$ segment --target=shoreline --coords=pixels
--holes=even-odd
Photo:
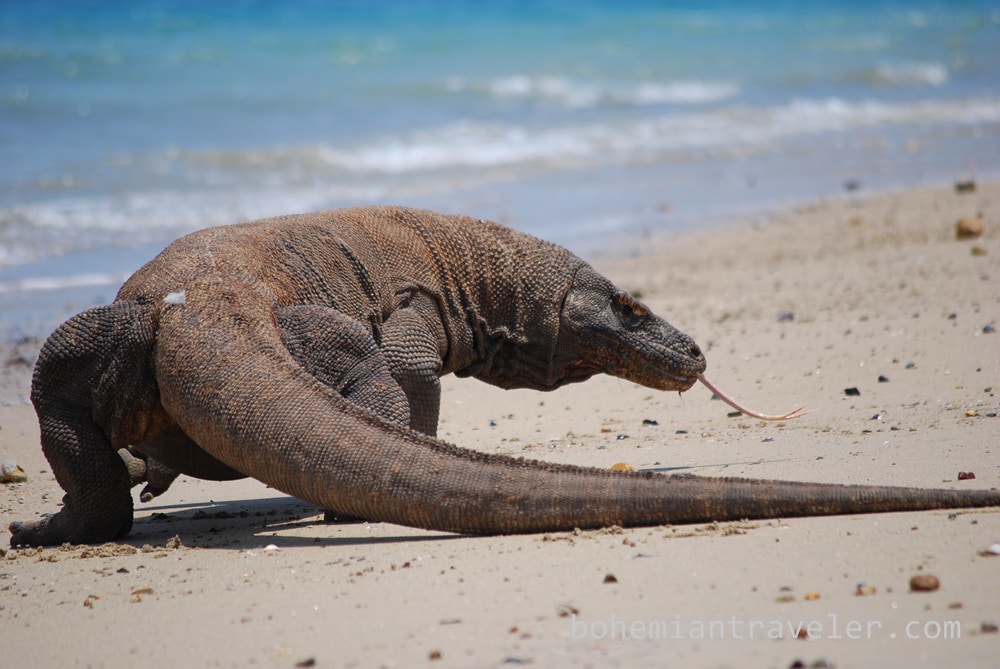
[[[382,524],[323,525],[319,510],[251,481],[212,483],[183,478],[151,506],[137,503],[134,533],[124,542],[100,548],[17,550],[0,557],[1,619],[22,660],[30,666],[111,666],[133,655],[151,667],[172,666],[436,666],[625,666],[672,661],[708,667],[739,663],[779,667],[826,661],[837,666],[883,666],[918,663],[982,666],[995,660],[996,572],[1000,559],[985,550],[1000,539],[1000,509],[885,514],[503,537],[461,537]],[[659,393],[604,376],[548,394],[499,390],[471,380],[443,379],[441,438],[461,446],[540,460],[604,467],[623,461],[638,469],[825,482],[980,488],[1000,485],[996,440],[1000,405],[1000,181],[991,180],[964,194],[949,186],[845,197],[752,216],[740,224],[651,237],[617,258],[597,257],[595,267],[697,340],[709,359],[708,378],[752,408],[773,413],[807,402],[816,412],[781,425],[734,417],[700,385],[683,395]],[[34,414],[15,389],[0,387],[0,459],[15,458],[29,473],[28,483],[0,486],[0,523],[54,511],[62,494],[39,450]],[[955,239],[955,222],[982,214],[986,232],[976,239]],[[930,572],[942,581],[936,592],[909,592],[909,578]],[[31,367],[6,364],[0,381],[27,380]],[[958,481],[958,472],[974,472],[976,479]]]
[[[623,216],[621,224],[604,227],[591,220],[592,227],[569,233],[563,228],[542,223],[553,215],[572,220],[580,205],[566,208],[544,197],[545,184],[561,192],[566,191],[565,179],[585,176],[593,182],[602,172],[571,172],[548,175],[553,182],[490,183],[458,194],[453,205],[449,196],[421,196],[411,203],[384,202],[484,218],[512,226],[570,249],[595,266],[633,256],[651,245],[658,248],[680,236],[696,236],[780,217],[784,212],[934,189],[947,189],[962,181],[987,184],[1000,181],[1000,172],[977,172],[975,177],[961,175],[949,181],[939,175],[914,180],[913,175],[902,183],[877,179],[872,183],[850,178],[842,183],[811,183],[809,188],[758,196],[748,191],[724,194],[735,199],[739,204],[708,206],[706,194],[697,199],[702,204],[675,209],[670,192],[641,201],[636,191],[617,195],[619,210],[631,212]],[[134,246],[102,246],[30,263],[0,268],[0,354],[5,350],[22,348],[25,340],[36,339],[39,345],[61,322],[85,309],[111,302],[120,286],[135,271],[186,231],[178,231],[175,236]],[[512,198],[525,203],[511,207],[500,204]],[[334,203],[330,208],[353,206],[346,203]]]

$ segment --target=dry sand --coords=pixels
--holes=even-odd
[[[9,551],[0,561],[2,667],[335,667],[664,666],[711,667],[872,666],[999,666],[1000,562],[984,550],[1000,538],[1000,510],[885,514],[509,537],[460,537],[382,524],[324,525],[317,509],[253,482],[210,483],[184,479],[151,505],[138,505],[133,536],[118,545]],[[961,194],[942,188],[849,199],[765,215],[695,234],[642,241],[643,252],[597,266],[699,341],[708,353],[710,379],[754,408],[777,412],[807,401],[816,412],[784,425],[733,417],[700,386],[679,397],[604,377],[550,394],[499,391],[473,381],[446,379],[441,436],[464,446],[550,461],[688,471],[700,474],[923,486],[996,487],[1000,482],[1000,334],[989,331],[1000,322],[1000,183]],[[8,348],[0,416],[0,459],[14,458],[28,470],[28,483],[0,486],[0,522],[56,510],[61,495],[38,448],[33,413],[25,404],[27,369]],[[956,240],[955,221],[983,215],[987,232],[977,239]],[[928,573],[940,577],[939,591],[910,593],[910,576]],[[974,471],[976,480],[957,481],[959,471]]]

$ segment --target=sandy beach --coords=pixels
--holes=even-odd
[[[136,507],[136,524],[128,541],[102,546],[0,551],[0,616],[5,644],[0,667],[464,667],[551,666],[826,667],[998,666],[1000,559],[987,549],[1000,540],[1000,509],[796,519],[507,537],[462,537],[383,524],[323,525],[320,510],[254,482],[212,483],[183,478],[164,496]],[[987,488],[1000,484],[1000,181],[964,193],[946,186],[838,199],[721,223],[698,233],[633,240],[619,256],[594,259],[597,268],[696,339],[707,353],[709,379],[753,408],[774,413],[808,402],[814,413],[778,425],[735,416],[700,385],[683,395],[659,393],[609,377],[548,393],[497,390],[471,380],[445,379],[440,437],[464,447],[549,461],[608,467],[623,461],[638,469],[841,483]],[[55,511],[62,495],[42,455],[27,393],[35,342],[5,342],[0,352],[0,460],[14,459],[28,472],[28,482],[0,485],[0,525]],[[956,238],[956,222],[964,218],[985,223],[981,237]],[[936,575],[941,586],[933,592],[911,592],[910,578],[922,574]]]

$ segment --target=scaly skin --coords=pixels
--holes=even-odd
[[[564,249],[492,223],[398,208],[367,208],[286,217],[196,232],[175,242],[126,282],[113,304],[84,312],[63,324],[45,343],[33,376],[32,399],[40,420],[42,448],[66,494],[61,511],[38,522],[10,524],[12,545],[99,542],[126,536],[133,520],[131,485],[146,480],[143,500],[164,492],[177,472],[216,480],[249,476],[341,515],[453,532],[513,533],[722,520],[1000,505],[997,490],[963,491],[821,484],[616,472],[535,462],[465,450],[436,439],[441,375],[454,372],[507,388],[524,387],[548,390],[604,372],[660,390],[687,390],[706,366],[697,344]]]

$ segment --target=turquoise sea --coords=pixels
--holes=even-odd
[[[593,255],[616,240],[701,225],[724,215],[843,194],[846,184],[863,192],[1000,174],[1000,5],[982,0],[889,2],[885,0],[646,2],[600,0],[498,1],[451,0],[310,2],[156,0],[0,2],[0,337],[43,334],[71,311],[112,299],[121,280],[176,236],[193,229],[282,213],[369,203],[400,203],[495,219]]]

